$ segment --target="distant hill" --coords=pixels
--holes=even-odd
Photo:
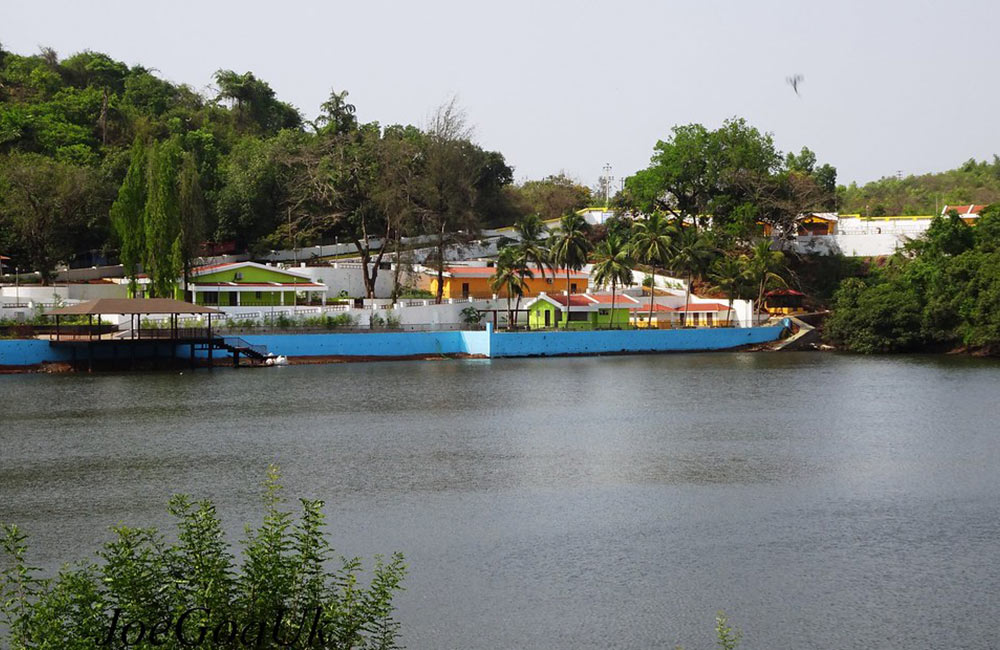
[[[994,155],[992,162],[971,159],[956,169],[937,173],[902,178],[888,177],[859,186],[855,183],[837,188],[840,213],[857,213],[869,216],[898,215],[927,215],[939,213],[942,206],[973,203],[984,204],[1000,202],[1000,156]]]

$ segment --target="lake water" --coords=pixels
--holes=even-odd
[[[820,353],[718,353],[632,357],[404,362],[163,373],[0,376],[0,521],[20,523],[32,535],[32,560],[50,569],[96,550],[114,523],[167,526],[164,504],[171,492],[214,498],[235,542],[245,521],[257,521],[259,485],[269,462],[280,464],[289,496],[325,499],[335,547],[344,555],[405,552],[410,571],[398,601],[404,644],[411,648],[713,648],[714,612],[723,608],[744,634],[744,648],[996,648],[1000,604],[1000,363],[985,360],[935,357],[868,358]]]

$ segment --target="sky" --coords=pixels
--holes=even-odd
[[[824,2],[763,0],[748,2],[621,0],[616,2],[377,0],[345,2],[174,0],[168,2],[49,0],[0,0],[0,41],[7,50],[27,55],[51,46],[62,58],[87,48],[158,71],[158,75],[214,96],[212,77],[216,69],[251,71],[311,119],[332,89],[347,90],[360,120],[425,125],[434,109],[455,96],[465,111],[481,147],[502,152],[519,182],[561,172],[592,186],[608,164],[618,180],[646,166],[656,142],[669,136],[672,126],[696,122],[712,128],[737,115],[772,135],[782,152],[807,146],[838,170],[839,183],[952,169],[970,158],[989,159],[1000,152],[1000,69],[993,31],[1000,20],[998,0]],[[786,78],[803,75],[797,96]]]

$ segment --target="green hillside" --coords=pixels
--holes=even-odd
[[[855,183],[837,188],[841,213],[857,213],[869,216],[898,215],[926,215],[939,213],[943,205],[986,204],[1000,202],[1000,156],[994,155],[992,162],[971,159],[958,168],[947,171],[903,178],[887,177],[859,186]]]

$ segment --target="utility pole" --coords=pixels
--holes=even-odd
[[[603,168],[604,174],[602,178],[602,183],[604,191],[604,201],[606,207],[609,201],[611,184],[614,179],[611,175],[612,167],[610,163],[606,163]]]

